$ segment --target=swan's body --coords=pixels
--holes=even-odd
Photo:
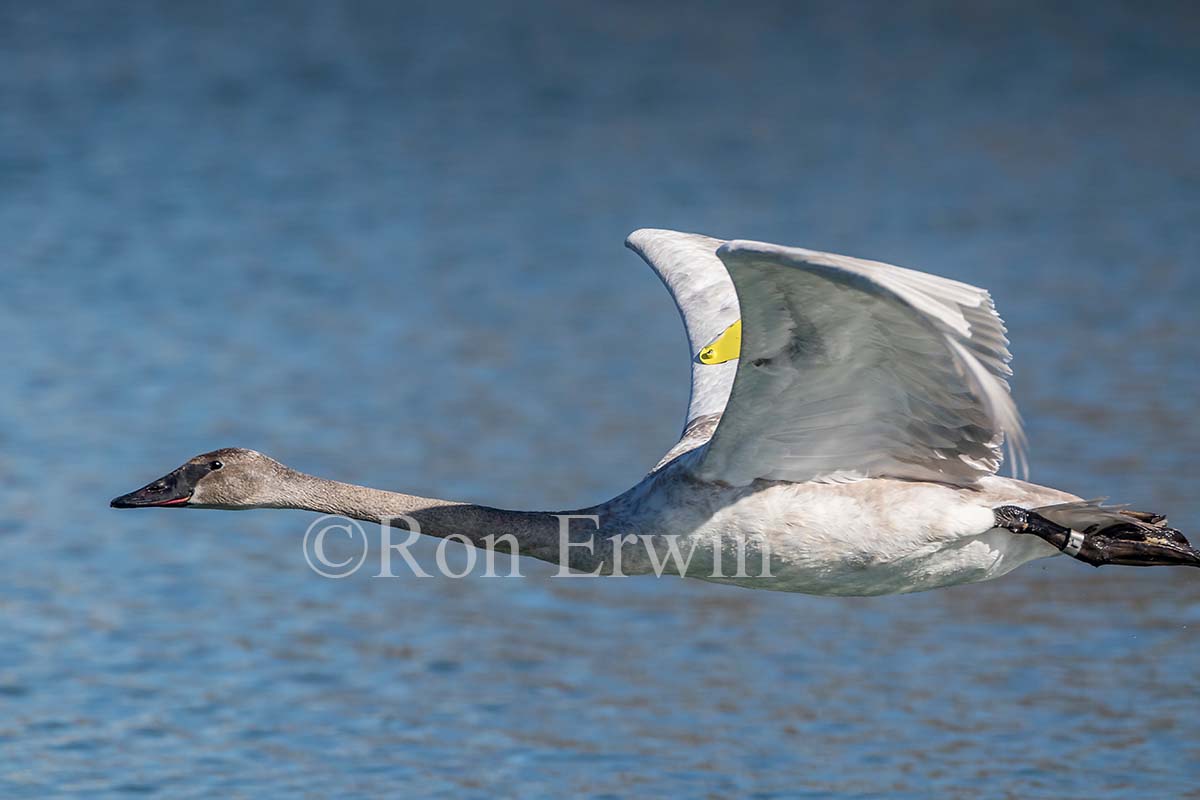
[[[601,520],[601,541],[626,533],[645,536],[665,531],[678,534],[681,553],[694,553],[687,576],[767,589],[828,595],[870,595],[916,591],[998,577],[1030,560],[1057,554],[1058,550],[1035,537],[1018,535],[994,528],[993,507],[1015,503],[1035,507],[1079,499],[1062,492],[1000,477],[987,478],[975,491],[934,483],[882,478],[840,483],[759,482],[742,488],[700,483],[689,477],[682,465],[670,465],[619,498],[588,512]],[[626,546],[620,563],[625,574],[650,573],[655,568],[643,546]],[[722,550],[723,577],[713,578],[712,550]],[[580,567],[589,571],[604,568],[612,559],[606,550],[602,557]],[[745,578],[732,576],[740,547],[747,567]],[[762,577],[765,554],[771,578]],[[667,550],[664,542],[655,545],[659,553]]]
[[[596,574],[658,572],[675,552],[672,571],[692,577],[776,590],[835,595],[868,595],[914,591],[995,578],[1028,561],[1066,551],[1091,563],[1200,564],[1200,558],[1161,516],[1100,507],[1061,491],[995,475],[1005,440],[1014,463],[1024,465],[1022,426],[1005,379],[1010,373],[1005,330],[984,289],[880,263],[754,242],[725,242],[693,234],[643,229],[626,242],[650,264],[670,291],[683,317],[693,356],[692,393],[682,439],[637,486],[598,507],[557,513],[507,511],[371,489],[303,475],[251,450],[223,450],[197,457],[166,477],[112,502],[119,507],[161,505],[227,508],[298,508],[409,527],[437,536],[461,535],[481,548],[509,535],[520,553]],[[564,521],[574,541],[589,545],[564,547]]]

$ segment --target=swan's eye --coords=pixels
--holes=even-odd
[[[222,469],[224,465],[222,461],[218,460],[213,460],[209,465],[210,470],[214,471]]]

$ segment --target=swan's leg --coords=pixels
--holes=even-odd
[[[1200,567],[1200,552],[1191,547],[1186,538],[1177,530],[1163,526],[1137,525],[1138,515],[1129,513],[1132,522],[1081,532],[1060,525],[1033,511],[1016,506],[1002,506],[994,510],[996,526],[1018,533],[1036,535],[1065,553],[1096,567],[1108,564],[1140,566],[1173,565],[1187,565]]]
[[[1057,524],[1033,511],[1017,506],[1008,505],[993,509],[996,526],[1017,533],[1036,535],[1062,551],[1077,557],[1081,552],[1080,545],[1085,537],[1077,532],[1072,542],[1072,529]]]

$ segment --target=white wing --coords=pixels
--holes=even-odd
[[[1007,435],[1014,463],[1023,464],[1024,435],[1005,377],[1011,373],[1004,327],[986,291],[963,283],[881,263],[756,242],[732,241],[716,250],[735,284],[742,313],[742,347],[736,377],[723,417],[692,469],[699,478],[741,485],[758,478],[788,481],[884,476],[965,484],[995,472],[1002,459],[1001,445]]]
[[[662,230],[642,229],[631,233],[625,244],[644,259],[668,288],[683,319],[692,356],[691,392],[684,432],[680,441],[663,460],[664,463],[708,440],[729,397],[737,366],[737,361],[705,366],[695,358],[701,348],[718,336],[739,318],[738,298],[728,272],[716,254],[723,241],[702,235]]]

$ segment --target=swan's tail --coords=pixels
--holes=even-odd
[[[1078,551],[1070,554],[1096,566],[1115,564],[1144,566],[1165,565],[1187,565],[1200,567],[1200,552],[1193,548],[1181,532],[1168,526],[1165,515],[1131,510],[1123,506],[1104,505],[1098,500],[1059,504],[1035,508],[1032,512],[1084,536]]]

